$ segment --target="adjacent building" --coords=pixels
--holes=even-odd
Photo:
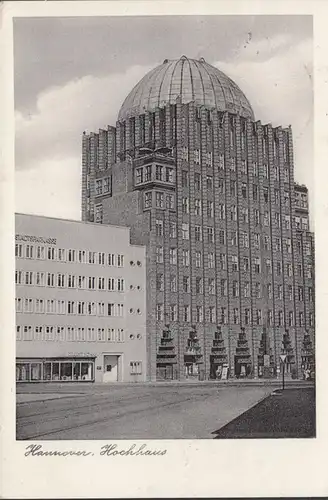
[[[309,227],[307,188],[295,184],[292,133],[291,127],[274,126],[257,121],[251,105],[239,87],[223,73],[203,60],[193,60],[183,56],[177,61],[166,60],[147,74],[132,90],[121,107],[116,125],[82,136],[82,220],[99,224],[125,224],[131,228],[131,243],[146,246],[147,360],[147,378],[151,380],[192,377],[198,378],[276,376],[279,371],[281,354],[286,354],[287,373],[300,378],[305,367],[314,368],[314,242]]]
[[[32,215],[16,214],[16,239],[15,244],[16,268],[16,382],[58,382],[71,381],[120,382],[142,381],[146,380],[146,284],[145,247],[131,245],[129,228],[93,224]]]

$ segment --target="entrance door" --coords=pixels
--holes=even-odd
[[[118,380],[118,360],[119,356],[115,355],[104,355],[103,380],[103,382],[117,382]]]

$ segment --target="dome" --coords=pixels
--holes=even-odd
[[[235,83],[221,71],[209,64],[202,57],[199,61],[182,56],[179,60],[167,60],[146,74],[132,90],[123,103],[118,116],[118,121],[123,121],[130,117],[137,116],[148,111],[152,111],[169,103],[175,104],[177,97],[181,98],[182,103],[194,102],[199,105],[203,105],[210,109],[216,109],[220,111],[227,111],[241,115],[242,117],[254,119],[254,114],[250,104],[245,95]]]

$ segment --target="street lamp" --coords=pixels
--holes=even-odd
[[[282,345],[283,345],[282,353],[280,356],[280,358],[282,362],[282,390],[286,389],[285,388],[285,365],[287,356],[286,352],[286,348],[287,344],[286,338],[283,337]],[[286,334],[284,335],[288,336],[288,330],[286,330]]]

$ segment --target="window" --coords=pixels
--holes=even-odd
[[[226,219],[225,218],[225,204],[220,203],[218,206],[218,218],[222,220]]]
[[[253,175],[254,177],[258,177],[258,173],[259,173],[258,169],[258,165],[256,161],[254,162],[253,163]]]
[[[125,280],[121,278],[118,278],[117,281],[117,291],[122,292],[124,291],[125,285]],[[102,279],[104,279],[103,277]]]
[[[77,304],[77,314],[80,315],[84,315],[85,313],[85,302],[81,301],[80,300]],[[104,304],[103,305],[104,307]]]
[[[98,179],[100,180],[96,180],[95,185],[96,183],[96,195],[101,195],[102,193],[102,179]]]
[[[163,167],[159,165],[156,165],[156,167],[155,176],[156,180],[161,181],[163,181]]]
[[[225,168],[225,159],[223,154],[220,154],[219,156],[218,163],[218,167],[220,170],[224,170]]]
[[[232,255],[231,258],[231,264],[232,262],[231,266],[232,272],[235,272],[239,270],[238,261],[238,256],[234,255]]]
[[[249,248],[249,237],[248,233],[244,232],[241,232],[240,235],[240,243],[241,247],[248,248]]]
[[[26,258],[32,259],[33,257],[33,253],[34,249],[33,245],[26,245]],[[54,250],[53,248],[52,250]]]
[[[29,298],[25,298],[24,301],[24,312],[27,313],[32,313],[33,311],[33,299]],[[53,312],[55,312],[54,310]]]
[[[164,208],[164,194],[161,192],[155,192],[156,207],[159,208]]]
[[[245,282],[244,285],[244,296],[245,298],[249,298],[250,296],[250,284],[249,282]]]
[[[124,315],[124,305],[122,304],[117,304],[116,307],[116,315],[119,317],[123,317]]]
[[[223,297],[227,296],[228,292],[228,286],[227,279],[221,279],[220,282],[220,291],[221,297]]]
[[[292,285],[288,285],[288,300],[292,301],[293,299],[293,289]]]
[[[247,164],[246,160],[242,160],[241,163],[241,170],[242,174],[247,175]]]
[[[273,284],[269,283],[267,285],[267,295],[268,299],[272,299],[272,285]]]
[[[177,263],[177,249],[175,248],[170,248],[169,253],[170,264],[176,265]]]
[[[231,157],[230,160],[230,170],[233,172],[237,171],[236,170],[236,159],[235,157]]]
[[[65,287],[65,275],[60,273],[58,273],[57,276],[57,286],[60,287]]]
[[[271,259],[266,259],[266,270],[267,274],[272,274],[272,263]]]
[[[69,249],[68,252],[68,262],[75,262],[76,258],[76,251],[71,249]]]
[[[289,311],[288,316],[288,326],[294,326],[294,315],[293,311]]]
[[[195,241],[202,241],[202,230],[201,226],[197,225],[195,227]]]
[[[256,324],[258,325],[262,325],[262,312],[260,309],[256,311]]]
[[[156,262],[159,263],[163,263],[163,247],[161,246],[157,246],[156,249]]]
[[[201,294],[203,293],[202,278],[200,277],[196,277],[196,294]]]
[[[15,247],[15,257],[20,257],[20,259],[23,255],[23,245],[21,244],[17,244],[16,242]],[[40,248],[39,246],[38,248]]]
[[[233,221],[237,221],[237,207],[234,205],[232,205],[231,208],[231,220]]]
[[[270,215],[268,211],[265,211],[264,214],[264,226],[269,226],[270,224]]]
[[[261,271],[261,264],[260,259],[259,257],[255,257],[254,260],[254,269],[255,273],[259,274]]]
[[[187,223],[182,223],[182,239],[187,240],[189,240],[189,224]]]
[[[48,247],[47,252],[47,259],[50,260],[55,260],[55,249],[52,247]]]
[[[189,250],[183,250],[182,253],[183,266],[184,266],[188,267],[190,264],[190,255]]]
[[[67,306],[67,313],[70,314],[75,314],[75,302],[73,301],[68,301]]]
[[[304,312],[300,311],[299,314],[299,325],[300,327],[304,326]]]
[[[247,257],[243,257],[243,268],[244,272],[248,272],[250,267],[249,262],[249,258]]]
[[[184,214],[188,214],[189,212],[189,198],[185,197],[183,197],[182,200],[182,213]]]
[[[207,189],[209,190],[213,189],[213,177],[208,175],[207,175],[206,179],[207,183]]]
[[[210,306],[208,309],[207,313],[208,318],[207,318],[209,323],[215,323],[216,319],[215,308],[214,306]]]
[[[268,179],[269,177],[269,171],[268,164],[264,164],[263,167],[263,172],[264,178]]]
[[[239,297],[239,282],[234,280],[232,283],[232,295],[235,299],[235,297]]]
[[[200,151],[199,149],[195,149],[194,152],[194,163],[199,164],[200,164]]]
[[[176,229],[176,223],[174,222],[170,222],[169,225],[169,237],[172,238],[176,238],[177,234]]]
[[[187,276],[183,276],[183,291],[186,293],[190,293],[190,278]]]
[[[255,249],[259,249],[260,247],[260,234],[258,233],[254,233],[254,247]]]
[[[199,199],[195,199],[195,215],[200,216],[201,216],[202,212],[201,200]]]
[[[279,310],[281,311],[278,311],[278,326],[283,326],[284,324],[284,316],[283,311]]]
[[[133,375],[141,375],[142,373],[142,362],[140,361],[134,361],[130,362],[130,374]]]
[[[47,286],[54,287],[55,285],[55,277],[54,273],[47,273]]]
[[[35,279],[35,284],[38,286],[44,286],[45,284],[45,273],[43,272],[36,272]]]
[[[203,322],[203,307],[201,306],[196,306],[196,322],[199,323]]]
[[[314,325],[314,314],[315,313],[311,312],[309,314],[309,326],[313,327]]]
[[[215,295],[215,279],[211,278],[209,278],[208,281],[208,294],[211,295]]]
[[[115,289],[115,282],[114,278],[109,278],[108,281],[108,290],[110,291],[114,291]]]
[[[200,173],[195,173],[194,178],[195,186],[195,190],[199,191],[201,188],[201,177]]]
[[[287,253],[291,253],[292,247],[291,240],[292,239],[288,238],[285,240],[286,248]]]
[[[210,243],[214,243],[214,228],[212,227],[207,227],[207,242]]]
[[[226,254],[221,254],[223,253],[219,254],[219,266],[220,270],[226,270],[227,266],[227,263]]]
[[[22,284],[22,271],[17,271],[16,269],[15,274],[15,284]]]
[[[152,178],[152,167],[151,165],[147,165],[146,167],[145,165],[145,182],[150,182]]]
[[[117,257],[117,266],[120,267],[124,267],[124,255],[118,254]]]
[[[162,237],[163,235],[163,220],[156,219],[155,224],[155,229],[157,238],[158,237]]]
[[[242,207],[241,210],[241,219],[242,223],[243,223],[247,224],[249,221],[249,212],[248,208],[244,207]]]
[[[95,290],[95,277],[88,277],[88,289],[91,290]]]
[[[221,245],[225,245],[225,230],[219,230],[219,242]]]
[[[171,183],[173,183],[173,169],[169,167],[166,167],[165,174],[166,172],[166,176],[165,178],[166,182]]]
[[[285,215],[285,227],[288,231],[291,227],[291,222],[290,217],[289,215]]]
[[[250,309],[246,308],[244,312],[244,319],[245,325],[250,325],[251,323],[251,313]]]
[[[144,196],[144,208],[151,208],[152,204],[152,192],[146,192]]]
[[[268,326],[272,326],[273,324],[273,312],[272,310],[268,310],[267,318]]]
[[[233,322],[235,325],[239,324],[239,310],[238,308],[234,308],[233,311]]]
[[[176,275],[171,275],[170,278],[170,291],[172,292],[176,292],[177,290],[177,279]]]
[[[303,287],[299,287],[298,290],[298,299],[299,301],[303,301],[304,299],[304,292]]]
[[[157,321],[162,321],[163,319],[163,304],[157,304],[156,307],[156,317]]]
[[[16,312],[22,312],[23,302],[21,298],[16,298],[15,301],[16,308]]]
[[[243,182],[241,186],[241,190],[242,196],[245,200],[247,197],[247,184]]]
[[[237,246],[238,244],[238,235],[237,231],[232,231],[231,234],[231,246]]]
[[[101,252],[99,252],[98,255],[98,264],[101,265],[105,265],[105,253]]]
[[[266,203],[268,203],[269,199],[269,194],[268,189],[267,187],[263,187],[263,191],[264,201]]]
[[[268,251],[270,248],[270,237],[268,235],[264,235],[263,240],[263,245],[265,250]]]
[[[33,283],[33,273],[30,271],[26,271],[25,274],[25,285],[32,285]],[[55,286],[54,283],[51,285],[48,286]],[[54,276],[53,274],[52,276]]]
[[[181,176],[182,182],[182,187],[188,187],[188,171],[184,170],[182,170],[182,178]]]
[[[313,302],[314,296],[312,287],[309,287],[308,292],[309,298],[309,302]]]
[[[208,253],[208,268],[215,268],[215,257],[213,252],[209,252],[211,253]]]
[[[237,194],[237,192],[236,181],[232,180],[230,182],[230,193],[231,197],[235,197]]]
[[[190,306],[188,305],[184,305],[183,308],[183,321],[186,322],[190,322]]]
[[[171,304],[170,307],[170,319],[171,321],[176,322],[177,320],[177,305],[175,304]]]
[[[41,246],[37,246],[36,253],[36,258],[39,259],[44,259],[45,257],[45,247]],[[19,254],[18,256],[20,256]],[[59,253],[59,250],[58,251]]]
[[[258,185],[254,184],[253,185],[253,201],[258,201],[259,196],[259,192]]]
[[[68,288],[75,288],[76,285],[75,280],[75,276],[73,275],[68,275],[67,280],[67,284]]]
[[[195,254],[195,266],[196,268],[200,268],[202,264],[202,260],[201,253],[200,251],[196,251]]]
[[[228,319],[227,308],[225,307],[221,307],[221,324],[226,324],[228,323]]]
[[[103,193],[108,193],[110,190],[110,179],[111,178],[107,177],[103,179]]]
[[[279,205],[280,199],[279,191],[280,190],[276,189],[274,191],[274,196],[275,204]]]

